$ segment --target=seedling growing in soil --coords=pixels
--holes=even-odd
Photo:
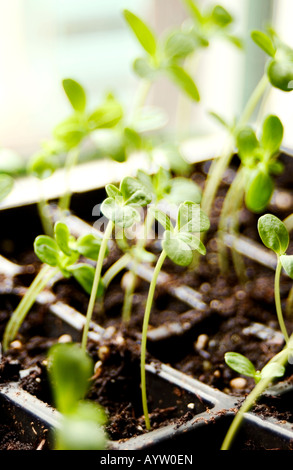
[[[138,170],[137,174],[137,178],[140,182],[152,196],[153,204],[156,206],[161,203],[166,203],[176,207],[181,203],[188,199],[196,203],[200,203],[201,197],[201,191],[198,185],[190,179],[183,177],[173,177],[169,171],[161,166],[155,174],[151,175],[142,170]],[[130,319],[131,315],[132,299],[135,287],[137,277],[136,272],[137,265],[142,262],[151,262],[156,259],[154,255],[146,251],[145,248],[151,228],[155,219],[153,211],[147,211],[146,215],[142,228],[143,233],[138,238],[134,245],[120,244],[120,246],[125,253],[105,274],[103,278],[106,287],[116,275],[132,261],[133,265],[130,272],[131,276],[127,285],[124,297],[124,302],[122,312],[122,320],[127,323]]]
[[[246,398],[236,415],[226,435],[220,450],[228,450],[230,447],[235,437],[242,422],[245,413],[247,413],[256,402],[262,394],[272,382],[274,378],[283,376],[283,373],[288,362],[292,360],[293,342],[293,337],[292,335],[288,342],[285,346],[282,351],[277,354],[265,365],[260,374],[261,374],[260,381],[257,376],[256,384],[250,394]],[[245,365],[243,369],[243,360],[241,357],[240,362],[242,362],[240,369],[245,371],[246,367]],[[233,367],[235,364],[235,358],[234,356]],[[229,355],[234,353],[228,353]]]
[[[278,377],[282,377],[285,372],[285,367],[277,362],[270,362],[263,367],[261,371],[255,369],[254,365],[248,358],[243,355],[239,353],[233,352],[227,352],[224,357],[227,365],[232,369],[242,375],[248,377],[252,377],[257,384],[261,379],[268,378],[272,379]]]
[[[274,285],[275,300],[277,315],[281,331],[287,344],[289,340],[289,336],[285,324],[281,306],[280,287],[280,278],[282,267],[283,267],[287,274],[293,279],[293,256],[286,254],[289,244],[289,233],[284,223],[274,215],[267,214],[259,218],[258,223],[258,231],[263,244],[277,255],[277,265],[275,273],[275,287]]]
[[[103,427],[106,423],[107,419],[104,409],[95,402],[85,399],[89,389],[94,368],[93,361],[90,356],[81,349],[79,345],[73,343],[63,344],[60,343],[55,345],[49,350],[48,359],[48,372],[55,406],[62,416],[60,426],[55,432],[54,439],[55,437],[54,450],[101,450],[105,449],[107,440]]]
[[[244,201],[248,209],[255,213],[262,212],[268,205],[274,190],[274,186],[273,175],[280,174],[283,170],[283,165],[278,160],[284,131],[283,126],[279,118],[273,115],[269,115],[264,121],[262,126],[262,130],[259,140],[253,128],[248,126],[240,130],[237,136],[237,143],[238,153],[241,163],[236,175],[226,195],[221,213],[219,224],[219,232],[221,241],[219,253],[220,257],[220,265],[223,272],[227,272],[227,252],[224,247],[223,237],[227,232],[238,234],[238,215]],[[235,264],[238,268],[241,277],[242,274],[239,268],[239,256]]]
[[[8,348],[10,343],[15,337],[27,314],[38,296],[55,276],[60,273],[66,278],[73,276],[89,295],[91,292],[95,271],[94,267],[86,263],[78,262],[81,256],[96,261],[99,253],[102,241],[92,234],[82,236],[77,239],[71,236],[67,225],[60,221],[54,225],[54,237],[50,237],[46,235],[40,235],[36,237],[34,244],[34,249],[35,253],[44,264],[32,283],[16,309],[13,313],[6,327],[3,338],[3,345],[4,349]],[[103,286],[101,282],[96,295],[100,296],[103,292]]]
[[[209,220],[198,204],[190,201],[186,201],[179,206],[176,225],[174,227],[168,215],[156,208],[148,210],[152,210],[156,219],[165,229],[162,245],[163,249],[157,261],[149,289],[144,316],[141,345],[141,379],[142,401],[145,420],[146,428],[150,430],[150,424],[147,401],[145,368],[147,333],[156,285],[159,274],[166,257],[172,260],[175,264],[185,267],[191,263],[193,258],[193,253],[195,250],[204,255],[206,251],[205,247],[201,241],[194,233],[206,232],[210,226]]]
[[[203,193],[202,206],[203,210],[209,215],[213,202],[223,175],[233,156],[238,132],[248,124],[257,106],[261,99],[265,100],[267,96],[267,91],[269,91],[271,86],[285,92],[289,92],[293,89],[292,85],[293,75],[293,49],[282,42],[274,31],[270,30],[267,34],[261,31],[254,31],[250,34],[253,40],[269,57],[263,76],[248,101],[243,112],[236,122],[232,129],[228,126],[229,130],[229,136],[226,147],[221,157],[214,161],[208,175],[206,186]]]
[[[101,206],[101,210],[104,215],[109,221],[105,230],[101,244],[96,266],[94,278],[86,316],[86,322],[82,339],[82,346],[84,350],[86,349],[87,339],[89,327],[92,316],[96,298],[99,285],[101,282],[101,275],[103,263],[107,249],[108,243],[115,225],[119,229],[128,229],[141,220],[141,216],[138,210],[151,202],[152,197],[147,190],[137,179],[130,177],[125,177],[121,182],[119,188],[112,184],[107,185],[105,189],[108,196],[103,202]]]

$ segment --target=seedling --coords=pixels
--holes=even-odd
[[[122,230],[128,229],[141,220],[139,209],[145,206],[151,202],[152,197],[146,189],[137,179],[130,177],[125,177],[121,182],[119,188],[112,184],[107,185],[105,189],[108,196],[103,202],[101,206],[101,210],[104,215],[109,221],[106,227],[101,244],[96,266],[94,278],[86,316],[86,322],[83,333],[82,342],[82,348],[86,350],[87,339],[89,327],[93,312],[94,307],[99,285],[101,282],[101,274],[108,243],[115,225]]]
[[[193,258],[193,253],[195,250],[204,255],[206,251],[205,247],[201,241],[194,233],[206,232],[210,226],[209,220],[198,204],[190,201],[186,201],[179,206],[176,225],[174,227],[168,215],[156,208],[148,210],[152,210],[156,219],[165,229],[162,244],[163,248],[155,266],[152,280],[150,284],[144,316],[141,345],[141,380],[142,402],[145,420],[146,428],[150,430],[150,424],[147,401],[145,368],[147,333],[155,290],[158,277],[166,257],[172,260],[175,264],[185,267],[191,263]]]
[[[46,235],[40,235],[36,237],[34,244],[34,249],[35,253],[44,264],[28,289],[26,293],[13,313],[6,327],[3,338],[3,347],[6,350],[15,337],[27,314],[38,296],[55,276],[60,273],[66,278],[73,276],[87,293],[91,293],[95,270],[94,267],[86,263],[78,262],[81,256],[96,261],[100,250],[102,241],[92,234],[85,235],[76,239],[70,235],[67,225],[60,221],[54,225],[54,237],[50,237]],[[103,286],[100,282],[96,295],[101,296],[103,293]]]
[[[261,98],[266,99],[266,92],[271,86],[282,91],[288,92],[293,89],[292,85],[293,63],[292,59],[293,55],[293,50],[279,39],[276,33],[271,30],[268,34],[261,31],[252,31],[251,36],[256,45],[262,49],[269,57],[263,76],[256,87],[247,103],[243,112],[240,117],[236,120],[236,125],[231,126],[227,126],[221,118],[220,120],[228,129],[228,140],[222,156],[214,161],[210,169],[203,195],[202,203],[201,204],[204,211],[209,215],[210,211],[222,177],[234,154],[235,144],[238,134],[249,122]]]
[[[283,167],[282,163],[278,161],[284,131],[283,126],[279,118],[273,115],[269,115],[263,122],[261,135],[258,140],[256,133],[251,127],[247,126],[240,130],[237,136],[237,146],[241,164],[233,181],[226,195],[221,214],[219,224],[219,233],[221,241],[219,253],[220,265],[223,272],[227,272],[228,267],[227,262],[227,252],[224,247],[223,237],[226,232],[238,233],[238,214],[244,202],[249,210],[255,213],[260,213],[266,208],[270,201],[274,190],[274,186],[273,175],[279,174],[283,171]],[[234,264],[238,266],[239,278],[243,277],[243,270],[240,270],[239,256]]]
[[[293,335],[280,353],[275,355],[264,367],[260,373],[260,381],[257,373],[256,384],[250,394],[246,398],[237,413],[229,428],[220,450],[228,450],[232,443],[242,422],[244,416],[251,408],[275,378],[283,376],[286,364],[292,360],[293,342]],[[239,369],[245,371],[247,367],[251,367],[248,363],[244,366],[243,359],[238,357],[236,360],[241,359],[238,361]],[[232,361],[233,368],[235,365],[235,355]],[[230,363],[229,357],[232,353],[228,353],[228,360]]]
[[[53,394],[53,398],[55,406],[62,416],[60,426],[55,431],[55,435],[54,450],[102,450],[106,448],[107,437],[103,428],[107,421],[106,413],[102,407],[96,403],[85,398],[88,392],[93,374],[94,367],[92,358],[80,348],[80,346],[74,343],[63,344],[59,343],[50,348],[48,356],[48,373]]]
[[[156,207],[161,203],[166,203],[177,208],[179,204],[188,199],[196,203],[200,203],[201,197],[201,191],[198,185],[190,179],[183,177],[173,177],[169,171],[161,166],[155,174],[151,175],[142,170],[138,170],[137,174],[137,178],[140,182],[152,196],[152,202]],[[152,262],[156,259],[154,255],[146,251],[145,248],[151,228],[155,219],[153,211],[147,211],[143,226],[143,232],[137,240],[135,244],[130,246],[126,243],[119,243],[120,248],[126,253],[105,273],[103,279],[106,288],[114,277],[132,261],[133,265],[131,270],[132,276],[125,292],[122,313],[122,320],[126,323],[130,320],[131,314],[132,300],[137,276],[136,271],[137,264],[141,262]]]
[[[271,378],[271,379],[284,376],[285,371],[285,367],[277,362],[270,362],[263,367],[260,371],[255,369],[254,365],[248,358],[243,355],[239,353],[233,352],[227,352],[224,357],[227,365],[232,369],[242,375],[253,378],[256,384],[262,379],[267,378]]]

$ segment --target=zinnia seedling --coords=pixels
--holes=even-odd
[[[54,436],[55,440],[54,445],[54,450],[103,450],[106,446],[107,438],[103,427],[107,421],[106,413],[102,407],[96,403],[85,399],[90,386],[90,380],[93,375],[94,364],[92,358],[75,343],[63,344],[59,343],[50,348],[48,356],[48,372],[55,406],[62,416],[60,426],[56,430]]]
[[[36,237],[34,244],[34,251],[38,257],[44,264],[32,283],[16,309],[13,313],[6,327],[3,338],[3,345],[4,349],[8,348],[10,343],[15,337],[28,312],[34,303],[38,295],[43,291],[50,281],[60,272],[66,278],[73,276],[88,294],[91,293],[95,271],[94,267],[86,263],[78,262],[81,256],[96,261],[99,253],[102,241],[98,238],[91,234],[80,237],[76,239],[70,235],[69,229],[65,223],[58,221],[54,227],[54,237],[43,235]],[[100,296],[103,292],[103,286],[101,282],[96,295]]]
[[[102,241],[96,266],[94,279],[86,316],[86,322],[82,339],[82,346],[84,350],[86,349],[87,339],[89,327],[93,312],[94,307],[99,284],[101,283],[101,274],[108,243],[115,225],[124,230],[131,227],[142,219],[138,210],[151,202],[152,197],[147,190],[137,179],[130,177],[125,177],[121,182],[119,188],[112,184],[107,185],[105,189],[108,196],[103,202],[101,206],[101,210],[104,215],[109,221],[105,230]]]
[[[289,336],[285,324],[282,311],[280,293],[280,278],[282,267],[283,267],[287,274],[293,279],[293,256],[286,254],[289,244],[289,233],[284,223],[274,215],[270,214],[267,214],[259,218],[258,223],[258,231],[263,244],[277,255],[277,265],[275,273],[275,284],[274,288],[275,294],[275,301],[277,314],[280,327],[286,341],[288,344]]]
[[[261,371],[255,369],[254,365],[248,358],[243,355],[239,353],[233,352],[227,352],[224,357],[226,364],[232,369],[242,375],[248,377],[252,377],[256,383],[265,378],[271,378],[271,379],[284,376],[285,371],[285,367],[277,362],[270,362],[263,367]]]
[[[153,212],[156,219],[165,228],[162,244],[163,249],[157,261],[149,289],[144,316],[141,347],[141,384],[143,409],[145,418],[146,428],[150,430],[150,424],[147,401],[145,369],[146,351],[147,333],[156,285],[158,277],[166,257],[170,259],[176,264],[184,267],[189,265],[192,261],[193,257],[193,252],[196,251],[204,255],[206,251],[205,247],[201,241],[195,233],[205,232],[209,229],[210,225],[209,219],[201,209],[199,205],[187,200],[179,206],[176,225],[174,227],[169,217],[163,212],[156,208],[150,208]]]
[[[255,213],[261,212],[268,206],[274,190],[274,184],[273,175],[280,174],[283,170],[283,165],[278,160],[284,131],[283,126],[279,118],[273,115],[269,115],[263,122],[261,133],[259,139],[256,135],[256,132],[250,127],[246,126],[237,133],[237,148],[241,163],[236,175],[226,195],[221,214],[219,224],[219,234],[221,239],[227,232],[236,234],[238,231],[238,214],[242,207],[244,202],[249,210]],[[222,240],[219,252],[219,259],[222,272],[226,272],[228,268],[227,263],[227,251]],[[238,270],[239,278],[244,277],[238,254],[235,265]]]

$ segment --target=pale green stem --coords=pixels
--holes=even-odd
[[[136,283],[137,275],[136,270],[137,272],[138,261],[134,260],[133,266],[131,269],[132,277],[128,285],[125,293],[123,306],[122,311],[122,318],[123,322],[128,323],[131,317],[132,301]],[[145,247],[150,230],[154,221],[154,216],[147,212],[146,217],[144,223],[144,228],[143,237],[139,238],[137,243],[137,247],[141,249]]]
[[[100,247],[99,254],[96,266],[94,279],[93,283],[86,316],[86,322],[84,327],[81,346],[84,351],[86,350],[87,341],[89,328],[92,317],[99,285],[100,282],[102,269],[108,243],[112,233],[114,225],[112,221],[109,221],[104,233],[103,239]]]
[[[249,411],[259,397],[266,389],[270,384],[272,382],[272,378],[263,378],[257,383],[251,393],[247,397],[239,410],[234,418],[221,447],[221,450],[229,450],[241,424],[245,413]],[[268,362],[276,362],[281,365],[285,365],[288,359],[290,352],[290,348],[286,345],[284,349],[276,356]],[[293,336],[292,336],[290,341],[292,341]]]
[[[63,211],[64,211],[68,210],[70,206],[72,193],[71,186],[71,181],[70,183],[72,169],[76,166],[78,160],[79,154],[79,147],[75,147],[68,152],[65,164],[65,191],[64,195],[60,198],[59,203],[59,208]]]
[[[151,429],[148,410],[147,400],[146,383],[146,373],[145,369],[146,359],[146,352],[147,334],[150,316],[157,280],[163,264],[167,255],[165,251],[163,250],[160,255],[156,264],[153,274],[152,280],[150,284],[147,300],[144,316],[141,345],[141,385],[142,403],[145,420],[146,427],[147,431]]]
[[[233,182],[232,183],[226,195],[221,213],[218,232],[219,251],[219,263],[222,273],[226,273],[228,269],[228,264],[227,249],[223,240],[225,233],[237,231],[238,223],[238,218],[237,214],[243,203],[244,194],[245,168],[240,167]],[[243,279],[244,274],[242,270],[239,273],[239,277]],[[240,266],[236,267],[240,269]]]
[[[32,283],[22,299],[13,313],[6,327],[3,338],[3,347],[5,351],[8,348],[10,343],[15,339],[16,335],[24,320],[27,314],[31,308],[35,301],[37,297],[43,290],[52,278],[59,272],[59,268],[53,268],[46,265],[40,271]]]
[[[131,257],[128,253],[126,253],[118,259],[106,272],[103,277],[103,283],[106,290],[112,281],[118,274],[120,272],[127,267],[132,258]]]
[[[274,289],[275,297],[275,301],[277,316],[280,328],[283,335],[285,339],[286,343],[288,343],[289,339],[282,312],[281,302],[280,291],[280,278],[282,267],[282,265],[279,256],[277,266],[275,273],[275,282]]]
[[[53,227],[53,225],[50,217],[48,204],[45,197],[44,198],[43,189],[43,185],[42,181],[38,180],[39,182],[39,193],[40,195],[38,203],[37,201],[37,206],[39,215],[43,229],[44,233],[49,236],[52,236],[54,232]]]
[[[138,89],[138,93],[137,94],[136,99],[132,113],[132,118],[131,116],[130,123],[131,125],[135,124],[137,118],[139,117],[138,114],[140,110],[144,105],[146,101],[147,97],[148,94],[152,84],[153,83],[148,80],[142,80]]]

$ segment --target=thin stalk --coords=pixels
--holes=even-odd
[[[249,411],[259,397],[266,389],[270,384],[272,382],[272,378],[265,378],[260,380],[255,386],[251,393],[247,397],[239,410],[236,415],[226,435],[221,447],[221,450],[229,450],[241,424],[245,413]],[[290,353],[290,348],[286,345],[284,349],[276,356],[268,362],[276,362],[281,365],[285,365],[288,360]],[[292,341],[293,337],[292,335],[290,342]]]
[[[107,289],[109,285],[116,276],[124,269],[125,269],[131,260],[131,256],[127,253],[126,253],[118,259],[106,272],[103,277],[103,282],[105,289]]]
[[[49,213],[49,209],[47,201],[43,193],[43,185],[42,181],[39,180],[39,193],[40,195],[37,204],[38,213],[40,218],[44,233],[49,236],[53,236],[54,231],[53,228],[53,224],[50,217]]]
[[[15,339],[16,335],[26,316],[30,309],[34,303],[37,297],[44,289],[51,279],[59,272],[59,268],[53,268],[46,265],[40,271],[32,283],[24,296],[13,313],[6,327],[3,338],[3,347],[5,351],[8,348],[10,343]]]
[[[96,299],[98,288],[100,282],[103,263],[108,243],[113,230],[114,225],[112,221],[109,221],[104,233],[103,239],[101,244],[98,258],[96,266],[95,274],[93,283],[89,302],[87,310],[86,318],[86,322],[84,327],[81,346],[84,351],[86,351],[87,340],[88,336],[89,326],[91,321]]]
[[[134,264],[131,269],[132,277],[128,286],[125,292],[123,305],[122,312],[122,319],[124,323],[128,323],[131,317],[132,301],[136,283],[137,277],[137,272],[136,274],[138,264],[138,260],[134,260]],[[139,238],[137,242],[137,248],[143,249],[147,242],[148,236],[154,221],[154,216],[147,212],[143,227],[144,229],[143,233],[143,237]]]
[[[70,206],[72,193],[71,188],[70,179],[72,170],[76,165],[78,160],[79,154],[80,151],[78,146],[72,149],[68,152],[67,157],[65,163],[65,184],[66,186],[64,195],[60,198],[59,203],[59,207],[61,211],[65,211],[69,209]]]
[[[275,299],[276,310],[280,328],[283,335],[285,339],[286,343],[288,343],[289,339],[282,312],[281,302],[280,291],[280,277],[282,268],[282,264],[278,255],[278,261],[275,273],[275,281],[274,285]]]
[[[238,212],[243,203],[245,182],[245,168],[240,167],[233,182],[232,183],[226,195],[221,213],[219,224],[218,235],[219,248],[218,252],[220,269],[225,274],[228,270],[228,264],[227,249],[222,238],[226,232],[232,232],[237,231],[238,223]],[[240,280],[244,275],[242,269],[239,273]],[[241,267],[238,265],[237,269]]]
[[[131,124],[135,123],[135,122],[138,117],[139,110],[143,107],[146,101],[147,97],[148,94],[152,84],[153,83],[148,80],[142,80],[138,89],[136,99],[133,110],[132,111],[132,115],[130,119]]]
[[[163,264],[167,255],[165,251],[163,250],[160,255],[156,264],[153,275],[148,294],[144,316],[141,345],[141,385],[142,403],[145,420],[146,429],[149,430],[151,429],[149,417],[147,401],[146,384],[146,374],[145,370],[146,358],[146,352],[147,334],[150,316],[157,280]]]

